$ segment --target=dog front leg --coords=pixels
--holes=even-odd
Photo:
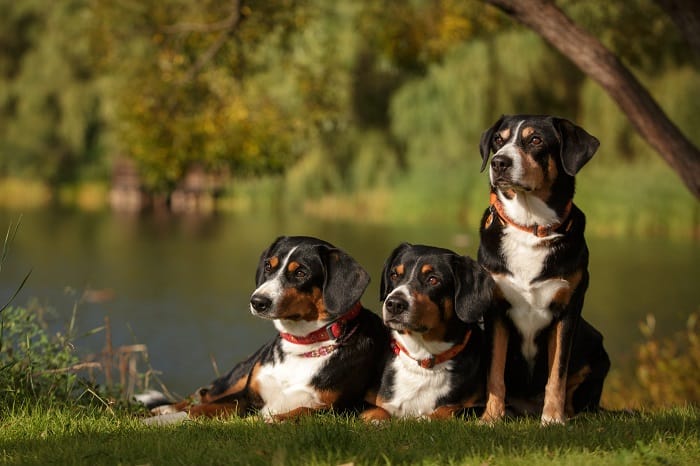
[[[573,330],[578,316],[574,315],[558,321],[550,331],[548,339],[548,379],[545,389],[544,404],[541,419],[541,425],[564,424],[566,420],[565,408],[566,396],[568,364],[573,336]]]
[[[501,319],[496,319],[494,323],[491,357],[491,362],[487,382],[487,398],[486,407],[481,419],[482,422],[490,424],[501,420],[505,415],[505,398],[506,394],[505,379],[505,369],[507,352],[509,335],[507,328]]]

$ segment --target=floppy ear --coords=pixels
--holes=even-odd
[[[469,323],[477,322],[483,318],[491,305],[493,297],[493,292],[495,284],[489,273],[475,261],[468,257],[456,255],[453,258],[453,265],[455,288],[455,295],[454,299],[455,307],[455,311],[460,320]]]
[[[407,248],[412,246],[411,244],[404,242],[395,248],[385,262],[383,268],[380,286],[380,302],[383,302],[386,298],[389,292],[388,285],[390,281],[389,277],[391,266],[397,256],[401,253]]]
[[[259,260],[256,272],[256,287],[261,285],[263,280],[264,272],[264,263],[271,251],[283,240],[287,238],[286,236],[279,236],[269,247],[262,252]]]
[[[321,249],[321,256],[325,274],[323,290],[323,298],[325,307],[329,314],[336,316],[342,314],[351,309],[353,305],[360,301],[362,295],[370,282],[370,277],[367,271],[353,258],[342,250],[324,245]]]
[[[490,154],[492,138],[495,131],[499,128],[505,117],[503,114],[494,125],[482,133],[480,141],[480,152],[482,159],[482,165],[480,171],[483,172],[486,167]]]
[[[564,170],[568,175],[573,176],[591,159],[598,148],[600,144],[599,140],[588,133],[582,128],[565,119],[557,118],[552,119],[554,127],[559,134],[560,140],[560,156]]]

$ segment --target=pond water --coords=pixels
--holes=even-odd
[[[61,329],[69,319],[76,301],[84,290],[106,291],[106,302],[82,302],[78,308],[78,329],[85,332],[102,325],[107,314],[111,319],[114,346],[138,342],[147,344],[151,363],[170,390],[183,395],[215,378],[212,358],[223,373],[275,334],[271,323],[251,316],[247,303],[254,286],[254,275],[259,255],[279,234],[318,236],[350,252],[374,277],[362,303],[378,312],[378,281],[385,257],[402,241],[436,245],[474,256],[478,245],[477,232],[454,231],[432,226],[392,227],[319,221],[297,216],[257,218],[250,216],[222,215],[204,217],[157,215],[140,216],[37,209],[23,214],[20,227],[0,276],[0,301],[6,301],[30,268],[33,274],[14,302],[22,306],[34,298],[57,311],[52,325]],[[638,325],[650,312],[656,316],[658,334],[669,334],[682,328],[689,313],[700,309],[700,243],[689,240],[598,238],[589,236],[591,282],[583,314],[602,332],[614,365],[624,367],[633,358],[635,346],[643,340]],[[83,353],[99,351],[104,347],[104,333],[79,338],[78,347]],[[0,212],[0,226],[5,229],[19,218],[18,213]]]

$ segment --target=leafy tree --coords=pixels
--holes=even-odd
[[[101,160],[104,121],[98,80],[94,74],[89,35],[85,34],[94,18],[86,0],[69,0],[58,2],[28,0],[20,2],[0,2],[0,130],[0,175],[15,174],[38,177],[54,184],[74,181],[80,177],[98,174],[104,170]]]

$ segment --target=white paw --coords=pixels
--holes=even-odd
[[[566,421],[564,417],[555,416],[551,416],[543,414],[541,418],[541,425],[543,426],[558,425],[563,425],[567,422]]]

